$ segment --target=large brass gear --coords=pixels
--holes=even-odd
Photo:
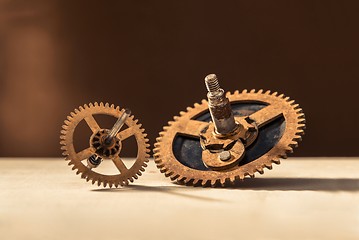
[[[102,129],[96,121],[93,115],[107,115],[118,118],[125,110],[113,105],[94,102],[80,107],[70,114],[62,127],[60,139],[61,148],[65,157],[69,162],[68,165],[73,165],[72,169],[77,170],[76,174],[79,174],[88,181],[92,181],[92,184],[97,183],[99,187],[102,183],[105,188],[108,184],[109,187],[115,186],[116,187],[126,185],[138,178],[142,173],[147,165],[148,160],[150,151],[148,141],[141,124],[137,124],[138,120],[135,120],[133,115],[127,118],[124,124],[128,127],[117,134],[116,139],[113,144],[113,151],[102,156],[105,160],[112,160],[114,164],[120,172],[119,174],[111,175],[102,174],[94,171],[83,163],[82,161],[89,158],[95,154],[98,154],[93,144],[97,144],[97,142],[93,139],[98,138],[108,131],[108,129]],[[74,130],[83,119],[90,128],[93,134],[90,139],[90,146],[82,151],[76,152],[73,139],[74,139]],[[135,136],[137,147],[137,156],[133,165],[128,169],[123,162],[119,155],[121,146],[121,142],[132,136]]]
[[[196,103],[193,107],[188,107],[186,111],[180,112],[180,116],[175,116],[174,121],[170,121],[168,126],[164,127],[157,140],[154,151],[155,162],[162,173],[174,180],[183,184],[209,186],[225,186],[243,179],[247,176],[254,177],[255,172],[263,173],[265,168],[272,169],[272,163],[280,164],[280,158],[286,158],[288,153],[292,153],[294,147],[297,147],[305,128],[305,118],[302,109],[292,100],[282,94],[254,90],[249,91],[245,90],[242,92],[235,91],[232,95],[229,91],[226,95],[229,100],[235,116],[247,116],[255,122],[259,129],[258,139],[253,144],[254,146],[246,154],[247,158],[239,164],[229,169],[214,171],[216,170],[206,168],[200,161],[197,153],[202,150],[199,143],[199,132],[210,120],[207,100],[202,100],[201,104]],[[272,147],[266,143],[269,138],[275,143]],[[261,148],[256,152],[252,149],[261,144]],[[261,127],[265,128],[266,132],[261,134]],[[277,124],[274,126],[266,127],[266,124],[270,125]]]

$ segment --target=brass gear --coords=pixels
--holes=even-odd
[[[305,128],[305,118],[302,109],[292,100],[282,94],[254,90],[249,91],[245,90],[242,92],[235,91],[232,95],[229,91],[227,95],[235,115],[248,116],[256,121],[259,127],[265,126],[270,120],[283,122],[279,125],[281,133],[273,136],[277,142],[263,154],[251,160],[226,170],[216,171],[202,167],[197,163],[191,163],[192,160],[189,156],[187,162],[180,162],[174,151],[175,147],[175,142],[178,136],[183,136],[199,140],[199,130],[209,123],[203,121],[203,115],[208,114],[208,101],[203,99],[201,104],[196,103],[193,107],[188,107],[186,112],[180,112],[180,116],[175,116],[173,121],[168,122],[169,126],[165,126],[157,139],[154,150],[155,163],[162,173],[174,180],[180,183],[190,185],[215,186],[219,185],[224,186],[242,180],[247,176],[254,177],[255,172],[263,173],[264,168],[272,169],[272,163],[280,164],[280,158],[286,158],[288,153],[292,153],[294,147],[297,147]],[[233,104],[252,104],[263,104],[262,108],[256,111],[250,108],[239,111],[233,109]],[[198,149],[203,150],[198,145],[196,149],[190,149],[187,144],[183,149],[187,155],[193,154],[193,151]],[[262,135],[261,139],[266,139],[267,136]],[[257,145],[255,141],[253,145]]]
[[[81,174],[81,178],[85,178],[87,181],[91,180],[93,185],[96,181],[99,187],[102,183],[105,188],[108,184],[109,187],[115,186],[116,187],[126,185],[138,178],[142,173],[147,165],[148,160],[150,151],[148,141],[141,124],[137,124],[138,120],[135,120],[133,115],[126,119],[125,124],[129,127],[119,132],[116,137],[116,150],[118,150],[115,154],[103,157],[106,159],[111,159],[119,171],[121,173],[114,175],[107,175],[96,172],[81,162],[95,154],[96,150],[91,143],[93,137],[109,130],[105,129],[101,129],[93,116],[98,114],[111,116],[117,118],[125,111],[113,105],[94,102],[96,103],[86,104],[71,112],[65,121],[61,131],[60,141],[65,159],[69,161],[68,165],[73,165],[72,170],[77,170],[76,174]],[[118,145],[127,138],[134,135],[135,136],[137,147],[137,156],[135,161],[131,168],[127,169],[119,155]],[[74,133],[76,127],[83,119],[94,133],[90,140],[90,146],[80,152],[76,152],[73,141]]]

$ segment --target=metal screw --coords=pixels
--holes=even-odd
[[[232,110],[228,99],[225,95],[224,90],[220,88],[217,76],[214,74],[210,74],[205,77],[205,82],[208,92],[207,96],[208,98],[208,103],[211,116],[213,123],[214,123],[216,132],[220,134],[226,134],[230,133],[237,128],[237,124],[236,124]]]
[[[219,154],[219,158],[221,161],[225,161],[230,159],[231,158],[231,154],[230,151],[223,151]]]
[[[216,75],[214,74],[210,74],[205,77],[205,82],[208,92],[214,94],[212,93],[216,92],[220,91],[220,86]]]

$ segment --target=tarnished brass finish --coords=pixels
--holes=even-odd
[[[232,135],[224,137],[225,141],[220,138],[210,137],[210,142],[216,142],[222,144],[230,144],[232,137],[243,139],[237,141],[245,147],[252,143],[252,146],[256,144],[255,140],[257,129],[261,134],[261,128],[280,117],[284,117],[285,123],[282,135],[276,144],[264,154],[257,158],[245,164],[225,164],[223,169],[221,165],[218,171],[215,167],[210,170],[201,170],[186,166],[177,160],[173,150],[174,139],[179,135],[186,136],[196,139],[200,138],[201,134],[208,140],[208,134],[204,130],[211,125],[206,122],[195,120],[196,116],[200,116],[208,111],[208,102],[203,99],[201,104],[196,103],[193,107],[188,107],[186,112],[180,112],[180,116],[174,117],[174,121],[170,121],[161,133],[155,144],[154,155],[157,166],[166,176],[181,183],[206,186],[207,185],[214,186],[218,184],[224,186],[229,183],[233,183],[243,179],[247,176],[254,177],[255,172],[263,173],[264,168],[272,169],[272,163],[280,164],[280,158],[286,158],[288,153],[291,153],[301,139],[305,128],[305,118],[301,108],[292,100],[282,94],[267,92],[251,90],[249,93],[246,89],[242,92],[235,91],[233,94],[227,93],[226,95],[231,104],[240,103],[260,103],[267,106],[251,114],[242,113],[247,124],[244,124],[245,131],[239,131],[241,136]],[[241,153],[235,154],[233,151],[229,160],[224,159],[229,156],[227,152],[221,156],[217,153],[214,158],[205,155],[210,151],[202,154],[204,158],[208,157],[216,160],[213,162],[220,162],[232,161],[232,158],[240,158]],[[202,148],[206,148],[204,139],[201,139]],[[255,134],[249,134],[252,130]],[[240,121],[237,117],[235,121]],[[239,151],[244,150],[240,147]]]
[[[99,187],[102,183],[103,186],[116,187],[126,185],[138,178],[142,173],[147,165],[150,151],[148,141],[141,124],[137,124],[138,121],[134,119],[133,115],[127,118],[124,123],[128,128],[117,133],[116,136],[110,139],[112,141],[106,141],[110,130],[101,128],[93,116],[98,114],[103,115],[107,115],[118,118],[126,111],[112,105],[100,103],[91,103],[88,105],[80,106],[79,109],[75,109],[67,118],[62,128],[60,139],[61,149],[64,151],[63,154],[69,162],[68,165],[73,165],[72,169],[77,170],[76,174],[79,174],[88,181],[92,181],[93,185],[96,181]],[[112,161],[119,171],[119,174],[111,175],[103,174],[93,171],[91,166],[87,166],[81,162],[97,154],[106,161]],[[74,132],[77,126],[83,119],[93,132],[89,142],[89,147],[77,153],[73,142]],[[123,162],[119,155],[121,150],[122,142],[131,136],[135,136],[138,150],[134,164],[128,169]],[[91,160],[95,161],[94,156]]]

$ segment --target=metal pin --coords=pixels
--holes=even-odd
[[[127,118],[130,116],[131,112],[129,109],[125,109],[125,111],[118,119],[110,131],[107,138],[106,138],[105,142],[106,144],[110,144],[112,140],[117,134],[120,130],[124,124]]]

